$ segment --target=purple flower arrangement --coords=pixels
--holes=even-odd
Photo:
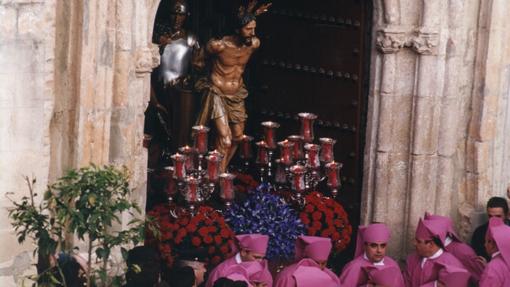
[[[238,204],[234,204],[231,208],[225,211],[225,220],[236,234],[259,233],[268,235],[270,239],[266,256],[270,260],[276,259],[283,260],[288,260],[293,258],[295,249],[295,241],[298,236],[305,233],[305,226],[300,220],[297,212],[286,203],[283,199],[278,196],[268,192],[269,187],[262,183],[257,189],[250,192],[247,199],[243,202]]]

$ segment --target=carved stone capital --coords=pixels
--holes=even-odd
[[[152,72],[153,69],[159,66],[160,62],[159,47],[155,44],[150,43],[150,46],[142,48],[137,51],[135,55],[136,62],[136,66],[135,70],[138,77],[143,77],[144,74]]]
[[[423,28],[415,31],[415,34],[410,40],[411,47],[416,53],[424,55],[437,55],[437,49],[439,42],[439,32],[429,31]]]
[[[390,53],[394,53],[398,52],[402,48],[403,48],[406,43],[406,34],[403,30],[396,27],[387,27],[382,29],[377,32],[376,45],[377,49],[381,52],[386,54]]]

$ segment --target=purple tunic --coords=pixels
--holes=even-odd
[[[207,287],[211,287],[213,286],[215,281],[222,277],[224,277],[227,275],[226,272],[229,268],[237,264],[235,257],[237,256],[233,256],[226,260],[221,263],[212,270],[208,277],[207,281],[205,285]],[[269,271],[267,268],[267,263],[264,271],[264,275],[263,277],[268,279],[268,282],[264,282],[269,286],[272,286],[272,279]]]
[[[489,262],[481,276],[479,283],[479,287],[510,287],[510,270],[503,259],[502,255],[498,255]]]
[[[476,284],[480,279],[481,275],[484,270],[484,266],[477,258],[477,256],[473,249],[468,245],[462,242],[454,241],[453,241],[445,247],[445,250],[455,256],[464,266],[471,274],[471,278],[472,282]]]
[[[274,283],[273,287],[296,287],[296,281],[293,274],[300,266],[311,267],[315,267],[319,269],[321,268],[316,262],[311,259],[305,258],[296,263],[288,266],[281,271],[277,276]],[[330,270],[326,268],[321,271],[332,277],[332,283],[333,281],[335,286],[341,286],[335,273]]]
[[[451,254],[447,252],[443,252],[439,257],[427,260],[422,269],[421,264],[422,258],[415,253],[408,256],[406,270],[404,274],[405,283],[407,287],[433,287],[436,281],[440,279],[440,274],[446,274],[444,266],[451,266],[466,271],[461,262]],[[456,282],[455,287],[468,287],[468,277],[466,280],[462,280],[462,282]]]
[[[342,285],[348,287],[353,287],[363,285],[367,283],[368,279],[367,274],[361,269],[364,267],[373,265],[373,263],[367,260],[362,255],[357,257],[346,265],[343,269],[339,278]],[[397,267],[397,270],[400,270],[397,263],[391,258],[387,256],[385,256],[383,261],[385,265]],[[405,286],[404,283],[403,278],[401,273],[397,273],[393,276],[397,276],[399,283],[395,287],[401,287]]]

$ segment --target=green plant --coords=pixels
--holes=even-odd
[[[119,169],[113,166],[100,167],[93,165],[76,170],[72,170],[49,187],[45,193],[43,201],[38,209],[33,207],[33,199],[23,198],[20,204],[16,203],[14,208],[10,210],[12,223],[18,232],[18,239],[21,243],[28,234],[38,242],[40,255],[43,250],[45,255],[54,254],[58,247],[66,251],[73,250],[72,240],[66,240],[66,234],[76,235],[79,239],[87,242],[88,265],[86,277],[88,286],[95,284],[102,286],[120,286],[122,281],[121,276],[108,276],[107,272],[109,259],[114,248],[120,247],[124,258],[128,253],[124,247],[129,244],[137,244],[143,240],[144,230],[144,221],[137,219],[135,213],[141,214],[141,210],[136,203],[130,200],[129,176],[126,168]],[[114,227],[122,224],[120,217],[124,213],[128,213],[133,219],[123,226],[123,230],[117,232]],[[92,260],[92,253],[96,253],[99,268],[93,269]],[[32,187],[28,187],[32,196]]]

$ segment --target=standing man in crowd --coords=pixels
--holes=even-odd
[[[306,236],[302,235],[297,238],[296,243],[296,263],[286,267],[279,273],[274,285],[276,287],[316,286],[321,287],[339,286],[340,283],[335,273],[328,269],[326,266],[332,247],[332,243],[330,238],[310,236]]]
[[[404,287],[404,281],[400,269],[397,263],[391,258],[386,255],[386,250],[387,244],[390,238],[390,231],[385,224],[377,223],[359,227],[356,245],[355,258],[343,268],[342,272],[339,278],[343,286],[359,286],[365,284],[373,284],[379,286],[383,286]]]
[[[438,224],[444,237],[440,238],[445,250],[457,258],[471,274],[471,281],[473,284],[477,284],[485,267],[485,260],[479,257],[470,246],[460,240],[454,229],[452,220],[448,217],[437,215],[433,215],[426,213],[424,219],[427,220],[435,220]]]
[[[508,218],[509,214],[509,209],[508,204],[506,199],[502,197],[491,197],[487,203],[487,208],[486,208],[489,219],[493,217],[501,218],[505,223],[505,224],[510,225]],[[484,245],[485,239],[485,235],[487,231],[488,227],[488,221],[486,223],[477,227],[474,232],[471,241],[471,245],[474,250],[478,256],[482,256],[484,258],[488,261],[490,260],[490,255],[486,251]]]
[[[437,286],[441,287],[446,286],[467,287],[470,276],[469,272],[465,269],[460,261],[451,254],[445,251],[440,238],[445,237],[444,233],[439,222],[432,220],[420,220],[416,230],[415,243],[416,253],[408,256],[406,269],[404,276],[406,286],[411,287],[433,287]]]
[[[227,276],[228,270],[233,266],[242,264],[244,262],[257,261],[263,264],[264,268],[262,272],[258,273],[258,277],[268,285],[266,286],[272,286],[272,277],[267,267],[267,262],[264,258],[267,249],[269,238],[267,235],[257,234],[244,234],[242,235],[237,235],[236,238],[237,245],[239,252],[234,256],[221,263],[215,268],[211,272],[206,283],[206,287],[212,287],[217,279]]]
[[[501,218],[493,217],[489,220],[485,242],[486,252],[492,257],[481,277],[480,283],[479,287],[506,287],[510,286],[510,228],[504,224]]]

